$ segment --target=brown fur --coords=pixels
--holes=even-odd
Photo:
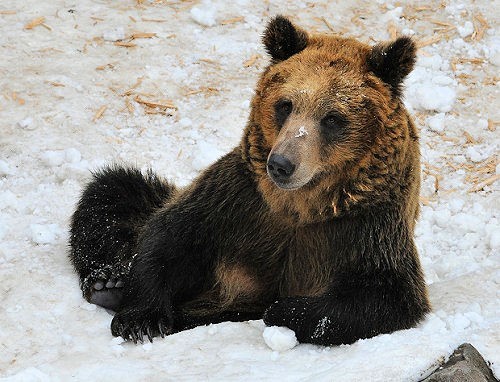
[[[216,282],[220,289],[219,296],[221,302],[221,306],[227,309],[229,307],[237,300],[243,301],[256,299],[254,298],[262,293],[262,287],[259,283],[257,277],[244,267],[238,264],[232,265],[233,266],[221,263],[216,270]]]

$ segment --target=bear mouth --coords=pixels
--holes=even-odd
[[[287,191],[291,191],[300,189],[305,187],[311,182],[314,177],[314,176],[307,177],[304,179],[296,180],[298,179],[289,179],[285,181],[281,181],[276,179],[274,179],[272,175],[268,173],[268,176],[275,185],[279,188]]]
[[[283,183],[277,182],[273,180],[273,183],[279,188],[284,190],[291,191],[296,190],[302,187],[302,185],[298,185],[286,183]]]

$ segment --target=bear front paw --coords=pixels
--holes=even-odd
[[[124,340],[144,343],[144,336],[151,342],[153,342],[153,338],[158,336],[165,337],[173,332],[173,323],[172,314],[155,311],[142,311],[135,309],[120,311],[114,317],[111,324],[111,331],[114,337],[121,336]]]
[[[267,326],[285,326],[295,331],[299,330],[306,318],[307,310],[306,300],[302,298],[284,298],[273,303],[265,312],[263,318],[264,321]]]
[[[329,310],[326,302],[322,298],[306,297],[299,297],[297,298],[287,298],[277,301],[268,308],[264,314],[263,320],[267,326],[284,326],[294,331],[297,339],[301,343],[309,343],[327,346],[335,344],[350,343],[354,342],[352,335],[346,328],[341,326],[337,316],[333,310]]]

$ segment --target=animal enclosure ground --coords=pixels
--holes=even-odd
[[[0,8],[0,381],[124,380],[129,381],[229,380],[346,381],[416,381],[426,375],[462,342],[471,342],[492,365],[497,378],[500,374],[500,311],[499,132],[498,72],[500,65],[499,15],[494,3],[486,0],[434,2],[362,1],[208,1],[2,0]],[[415,117],[421,133],[422,168],[421,213],[416,237],[434,311],[416,328],[332,348],[304,345],[282,352],[270,350],[263,339],[263,322],[227,323],[197,328],[143,345],[125,343],[109,334],[110,314],[82,300],[77,280],[67,257],[68,222],[82,188],[93,169],[110,162],[125,162],[152,169],[182,186],[187,184],[204,168],[238,143],[247,118],[255,81],[268,61],[259,39],[269,17],[279,13],[287,15],[306,30],[351,36],[373,44],[405,33],[413,36],[420,46],[416,68],[406,81],[406,104]]]

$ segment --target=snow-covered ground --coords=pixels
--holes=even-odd
[[[496,376],[500,376],[500,310],[499,133],[500,109],[497,84],[500,64],[499,9],[492,0],[415,2],[343,0],[310,2],[252,0],[214,1],[1,0],[0,13],[0,380],[7,381],[121,380],[125,381],[280,380],[293,381],[417,381],[462,342],[471,342],[491,364]],[[337,32],[373,43],[401,33],[412,34],[421,46],[417,68],[407,80],[406,101],[420,126],[423,161],[422,212],[417,229],[417,240],[434,310],[419,327],[333,348],[304,345],[280,352],[271,350],[264,341],[262,321],[223,324],[198,328],[142,345],[128,344],[110,335],[110,314],[84,301],[67,257],[68,220],[91,169],[112,161],[130,162],[156,171],[185,186],[203,168],[238,143],[249,111],[249,102],[257,76],[268,62],[259,39],[268,18],[278,13],[286,14],[310,31]],[[267,341],[287,349],[290,338],[272,337],[281,333],[267,330]]]

